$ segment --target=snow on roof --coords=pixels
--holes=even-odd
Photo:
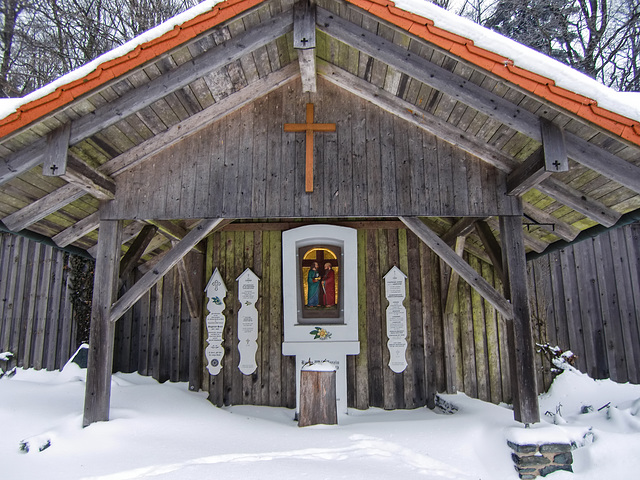
[[[424,0],[398,0],[395,4],[388,0],[347,0],[393,23],[405,15],[397,16],[401,10],[424,18],[414,25],[424,25],[424,19],[430,20],[439,29],[472,41],[467,47],[476,59],[487,55],[481,53],[478,58],[475,47],[508,59],[504,66],[516,65],[525,72],[525,76],[540,75],[537,79],[524,78],[525,83],[537,82],[547,84],[545,78],[552,81],[548,88],[554,94],[551,101],[560,101],[559,105],[585,116],[579,104],[575,107],[575,97],[571,107],[566,107],[561,100],[566,93],[555,94],[554,85],[583,97],[583,105],[591,105],[590,99],[595,100],[601,108],[636,121],[640,121],[640,94],[624,93],[617,92],[599,83],[593,79],[551,58]],[[7,127],[0,133],[4,135],[38,118],[41,113],[36,112],[42,103],[50,101],[44,98],[56,93],[61,97],[61,91],[75,82],[87,81],[85,88],[89,88],[91,73],[97,72],[96,76],[101,76],[100,72],[107,63],[123,59],[123,64],[130,59],[124,58],[143,44],[150,44],[169,33],[175,28],[213,10],[227,8],[240,11],[256,4],[261,0],[204,0],[203,2],[161,24],[32,93],[20,99],[7,99],[0,102],[0,124]],[[603,126],[636,142],[640,134],[640,126],[620,118],[610,118],[606,112],[588,112],[585,118],[598,123],[604,120]],[[68,101],[60,98],[51,100],[49,109],[57,108]],[[29,115],[17,112],[21,106],[32,110]],[[629,128],[633,129],[627,136],[623,132]],[[538,93],[537,88],[528,88],[534,93]],[[107,77],[113,78],[114,73],[110,71]],[[617,124],[621,119],[624,125]]]
[[[592,78],[544,54],[532,49],[489,29],[479,25],[466,18],[461,17],[434,4],[423,0],[395,0],[395,6],[432,20],[436,26],[448,31],[472,40],[476,46],[482,48],[511,59],[515,65],[543,76],[549,77],[555,81],[556,85],[597,101],[599,106],[632,119],[640,120],[640,93],[628,93],[618,92],[598,82]]]
[[[159,25],[141,34],[127,42],[111,50],[82,66],[68,73],[22,98],[0,99],[0,119],[16,111],[21,106],[50,94],[60,87],[82,78],[97,69],[101,64],[121,57],[134,50],[139,46],[155,39],[170,31],[175,27],[184,23],[211,9],[223,0],[205,0],[197,5],[171,18]]]

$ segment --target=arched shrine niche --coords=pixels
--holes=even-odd
[[[283,354],[296,356],[296,383],[299,396],[300,367],[307,361],[330,361],[336,368],[336,391],[339,411],[347,412],[346,393],[347,389],[346,368],[346,356],[359,354],[358,324],[357,232],[351,228],[320,224],[304,226],[283,232],[282,237],[284,329]]]
[[[331,319],[335,319],[335,324],[344,322],[341,305],[342,295],[341,291],[342,283],[341,278],[342,250],[339,246],[329,245],[313,245],[300,248],[298,253],[300,290],[302,294],[301,303],[301,314],[300,323],[313,323],[318,318],[325,318],[328,323],[334,323]]]

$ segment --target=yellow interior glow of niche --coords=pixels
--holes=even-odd
[[[333,260],[337,260],[336,254],[331,250],[324,248],[313,248],[304,255],[303,260],[316,260],[318,257],[318,252],[323,251],[325,260],[329,259]],[[303,296],[306,306],[308,299],[308,289],[307,278],[310,268],[311,267],[304,266],[302,267],[303,291]],[[333,268],[335,279],[335,304],[338,305],[339,279],[339,265]],[[324,266],[319,264],[319,272],[322,274]]]

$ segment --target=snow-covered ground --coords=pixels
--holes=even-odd
[[[554,472],[547,479],[634,479],[640,470],[640,386],[593,380],[577,371],[565,371],[556,379],[549,393],[540,397],[541,411],[561,415],[544,415],[542,423],[526,430],[514,422],[511,409],[471,399],[462,394],[441,396],[459,409],[455,414],[437,413],[424,408],[409,411],[353,410],[339,418],[339,425],[298,428],[291,409],[247,406],[216,408],[206,400],[206,394],[189,392],[186,384],[160,383],[136,374],[118,374],[113,377],[110,421],[81,428],[84,394],[84,371],[70,363],[61,373],[20,369],[14,377],[0,379],[0,479],[197,479],[434,479],[487,480],[518,479],[505,439],[525,435],[529,438],[572,439],[585,445],[573,451],[575,473]],[[29,453],[21,453],[19,446],[24,439],[29,443]]]

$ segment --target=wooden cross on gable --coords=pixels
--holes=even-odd
[[[306,106],[306,123],[298,124],[294,124],[288,123],[284,124],[284,132],[306,132],[306,139],[305,182],[305,191],[309,193],[313,192],[313,155],[314,145],[313,141],[315,132],[336,132],[336,123],[314,123],[313,119],[314,115],[314,104],[308,103]]]

